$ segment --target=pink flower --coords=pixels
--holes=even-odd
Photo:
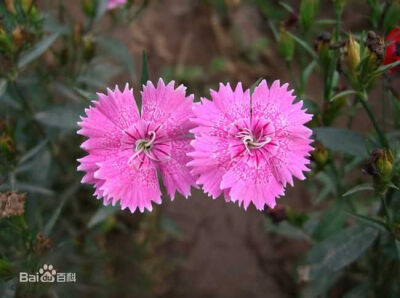
[[[175,90],[173,81],[166,86],[161,78],[156,88],[150,81],[144,88],[142,94],[142,112],[140,116],[131,88],[127,85],[122,93],[117,86],[114,91],[108,89],[108,95],[98,93],[99,100],[93,102],[95,105],[85,110],[87,117],[81,117],[82,121],[78,123],[81,128],[78,133],[89,138],[80,146],[90,154],[78,160],[80,164],[78,170],[86,172],[81,182],[94,185],[97,198],[104,198],[104,204],[115,204],[120,201],[122,209],[129,208],[133,213],[138,207],[141,213],[145,209],[152,210],[151,202],[161,203],[161,195],[157,175],[158,171],[168,193],[173,200],[176,190],[187,197],[190,193],[190,188],[194,180],[185,164],[190,160],[186,155],[190,148],[190,140],[187,136],[189,129],[194,126],[188,119],[193,116],[192,109],[193,94],[186,97],[185,88],[182,84]]]
[[[115,8],[118,7],[125,5],[127,2],[127,0],[108,0],[107,6],[107,10],[110,10]]]
[[[237,202],[246,209],[252,201],[258,210],[263,210],[265,204],[272,208],[276,205],[276,198],[283,195],[287,183],[293,185],[293,176],[299,179],[304,179],[303,171],[308,171],[306,165],[310,163],[307,157],[312,149],[310,145],[312,131],[303,125],[313,117],[302,109],[302,102],[293,103],[295,97],[292,92],[287,90],[288,84],[280,85],[280,81],[275,81],[270,88],[264,79],[255,89],[251,96],[249,90],[243,90],[240,82],[234,92],[228,83],[225,87],[222,83],[218,92],[211,90],[212,101],[202,98],[201,103],[195,104],[193,122],[199,126],[191,130],[196,137],[191,143],[194,148],[188,155],[194,158],[188,164],[192,169],[193,175],[200,175],[197,183],[202,185],[204,190],[215,199],[223,193],[226,201]]]

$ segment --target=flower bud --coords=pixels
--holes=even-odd
[[[32,0],[21,0],[21,5],[24,12],[27,13],[32,6],[33,5]]]
[[[385,53],[385,43],[383,38],[378,35],[373,31],[369,31],[367,36],[366,43],[367,49],[368,65],[367,65],[369,70],[372,71],[376,70],[383,62]]]
[[[357,68],[360,63],[360,46],[358,42],[354,40],[353,36],[350,34],[349,38],[345,45],[344,52],[344,61],[347,68],[350,74],[353,75],[356,73]]]
[[[318,53],[321,51],[329,49],[331,40],[331,34],[327,32],[325,32],[320,34],[319,34],[314,41],[314,48],[317,53]]]
[[[329,69],[332,62],[332,51],[330,50],[331,42],[331,34],[327,32],[318,35],[314,42],[314,47],[317,53],[319,58],[319,62],[323,70],[325,70]]]
[[[3,156],[7,157],[11,157],[15,152],[15,148],[13,139],[5,132],[3,132],[0,138],[0,149]]]
[[[0,218],[7,218],[13,216],[22,215],[24,212],[24,207],[25,201],[26,199],[25,194],[13,192],[12,190],[12,192],[0,193]]]
[[[83,38],[84,52],[84,58],[86,61],[90,61],[95,55],[96,48],[96,44],[95,43],[92,35],[88,35]]]
[[[322,142],[318,141],[317,140],[314,144],[314,149],[311,153],[312,158],[315,162],[319,168],[323,168],[323,167],[327,162],[329,158],[329,153],[325,146],[324,146]]]
[[[96,9],[96,0],[83,0],[82,3],[82,8],[86,15],[92,17],[95,15]]]
[[[20,26],[17,26],[12,32],[13,41],[15,46],[18,48],[22,45],[23,41],[23,34]]]
[[[390,176],[392,172],[394,159],[392,154],[391,150],[387,151],[384,151],[383,154],[380,155],[376,162],[377,169],[380,176],[385,177]]]
[[[268,208],[266,211],[266,215],[271,219],[274,224],[277,224],[282,221],[286,219],[286,211],[285,207],[278,205],[273,208],[274,209]]]
[[[335,8],[336,12],[340,14],[343,12],[344,7],[346,3],[346,0],[332,0]]]
[[[301,1],[300,10],[300,18],[301,24],[304,30],[304,31],[308,31],[310,28],[313,22],[315,17],[318,10],[319,2],[319,0],[303,0]]]
[[[291,225],[299,227],[303,227],[304,224],[309,218],[307,214],[303,212],[296,211],[292,208],[290,207],[286,207],[287,220]]]
[[[82,23],[78,22],[74,24],[74,28],[73,33],[74,31],[73,38],[74,44],[76,45],[80,44],[81,40],[82,40],[82,36],[83,28]]]
[[[0,27],[0,52],[2,52],[8,54],[12,52],[13,50],[13,44],[10,37],[9,37],[7,33],[4,29]]]
[[[36,237],[33,248],[36,255],[41,255],[45,252],[49,250],[53,245],[53,241],[48,237],[42,234],[44,233],[40,232],[39,232]]]
[[[17,13],[16,12],[14,4],[14,0],[5,0],[5,4],[8,11],[9,12],[13,14]]]
[[[281,28],[278,39],[278,48],[279,52],[283,58],[287,61],[291,61],[292,60],[294,55],[295,45],[293,38],[283,26],[281,26]]]
[[[371,154],[364,167],[364,171],[373,176],[374,180],[374,185],[377,191],[381,192],[385,191],[389,184],[391,180],[394,160],[393,155],[390,149],[389,150],[381,149],[375,149]]]

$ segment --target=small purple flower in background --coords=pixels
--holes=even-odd
[[[108,0],[107,7],[108,10],[114,9],[114,8],[122,6],[126,4],[127,2],[127,0]]]
[[[190,143],[191,139],[187,137],[189,130],[195,126],[189,120],[193,115],[192,109],[193,95],[185,96],[186,89],[182,84],[175,89],[172,81],[166,86],[161,78],[156,87],[150,82],[143,88],[142,97],[142,114],[139,114],[132,91],[127,84],[124,90],[120,91],[117,86],[114,91],[108,89],[108,95],[98,93],[99,100],[93,102],[95,105],[85,110],[87,117],[81,117],[82,121],[78,123],[81,128],[78,133],[89,138],[80,146],[90,154],[78,160],[80,164],[78,170],[86,172],[81,182],[94,185],[97,199],[104,198],[104,205],[115,204],[120,201],[122,209],[129,208],[133,213],[138,207],[141,213],[145,209],[152,210],[151,202],[161,203],[161,194],[157,174],[159,172],[168,193],[173,200],[176,190],[188,198],[191,186],[195,181],[186,165],[190,159],[186,154],[191,148]]]
[[[270,88],[264,79],[255,89],[251,96],[249,90],[243,91],[240,82],[234,91],[229,84],[225,86],[221,84],[218,92],[211,90],[212,101],[204,98],[193,108],[195,116],[192,121],[199,126],[191,130],[196,137],[191,143],[194,148],[188,155],[194,159],[187,164],[192,168],[192,173],[199,176],[197,183],[203,185],[203,190],[215,199],[223,193],[226,201],[237,202],[246,209],[252,201],[258,210],[264,210],[265,203],[272,208],[276,205],[276,198],[284,194],[287,183],[293,185],[293,176],[299,179],[304,179],[303,171],[310,170],[305,166],[310,163],[307,157],[312,149],[310,145],[312,131],[303,125],[313,117],[302,109],[302,102],[293,103],[295,97],[292,92],[287,90],[288,84],[280,85],[280,81],[275,81]]]

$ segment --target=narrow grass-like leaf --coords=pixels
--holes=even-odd
[[[0,97],[5,93],[7,86],[7,80],[5,79],[0,79]]]
[[[54,107],[48,110],[39,112],[35,114],[35,117],[38,121],[47,126],[67,130],[73,130],[77,128],[77,121],[79,120],[79,116],[83,110],[83,106],[79,105],[75,105],[73,106],[70,105],[62,107],[60,106]]]
[[[288,4],[282,1],[280,1],[279,4],[280,5],[286,10],[290,13],[294,13],[294,9]]]
[[[118,205],[114,206],[110,205],[106,206],[103,206],[99,207],[95,214],[93,215],[89,221],[88,226],[89,230],[90,229],[106,220],[109,217],[113,215],[118,212],[122,208]]]
[[[318,244],[315,245],[307,255],[307,259],[310,266],[310,278],[314,279],[318,277],[326,271],[332,271],[334,272],[339,270],[350,264],[360,257],[372,244],[380,232],[376,229],[362,225],[355,225],[340,232]]]
[[[253,94],[254,90],[260,83],[263,79],[264,78],[258,78],[252,85],[250,88],[250,94]]]
[[[288,31],[288,34],[301,46],[312,56],[312,58],[316,59],[318,58],[316,53],[315,52],[307,43],[295,35]]]
[[[370,76],[375,77],[391,69],[400,65],[400,61],[398,61],[385,65],[381,66]]]
[[[74,88],[75,91],[83,98],[90,101],[95,100],[97,100],[98,99],[96,94],[89,92],[85,90],[83,90],[79,88]]]
[[[78,182],[67,189],[60,199],[60,202],[57,208],[46,224],[43,230],[43,234],[47,236],[50,235],[50,234],[56,223],[63,209],[68,198],[75,193],[78,189],[80,185]]]
[[[149,80],[149,73],[148,69],[147,56],[146,51],[143,50],[142,55],[142,61],[141,78],[141,86],[146,85],[148,80]]]
[[[102,17],[107,10],[107,6],[108,0],[98,0],[96,4],[96,18],[98,19]]]
[[[329,101],[332,102],[339,98],[349,95],[354,94],[358,93],[357,92],[353,90],[346,90],[341,92],[340,92],[335,95],[331,98],[330,99]]]
[[[109,53],[110,53],[112,57],[120,61],[121,64],[126,67],[131,78],[131,79],[135,79],[135,75],[134,62],[131,53],[124,43],[118,40],[113,38],[98,38],[97,44],[98,44],[100,48]]]
[[[57,31],[57,33],[52,34],[39,42],[33,47],[34,48],[22,56],[19,60],[17,65],[19,69],[23,68],[24,67],[31,62],[43,54],[56,40],[59,36],[60,35]]]
[[[162,215],[160,219],[160,224],[163,231],[172,236],[176,238],[182,238],[183,236],[183,235],[176,223],[169,217],[165,215]]]
[[[33,148],[27,152],[27,153],[23,155],[19,161],[19,163],[20,165],[24,163],[33,157],[41,151],[46,145],[48,141],[49,140],[45,139]]]
[[[362,184],[358,185],[344,193],[342,196],[345,197],[351,195],[360,191],[369,190],[374,190],[374,186],[368,183],[364,183],[366,184]]]
[[[342,212],[351,217],[364,224],[377,229],[383,232],[386,231],[386,226],[384,222],[372,217],[358,214],[349,211],[345,211],[343,210]]]
[[[318,61],[314,60],[305,68],[301,75],[301,80],[304,86],[307,82],[309,77],[317,64],[317,62]]]
[[[329,149],[354,156],[367,157],[366,144],[366,138],[356,132],[344,129],[329,127],[320,127],[318,128],[314,128],[313,131],[317,139],[319,140]]]

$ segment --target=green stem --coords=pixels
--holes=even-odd
[[[386,220],[386,222],[389,222],[390,220],[391,219],[389,210],[385,196],[386,195],[381,194],[379,195],[381,200],[383,210]]]
[[[362,96],[360,96],[360,101],[363,106],[365,109],[378,135],[379,140],[382,146],[386,148],[387,149],[389,149],[389,144],[385,136],[379,127],[374,115],[368,102],[366,96],[367,98],[365,91],[364,93],[363,91]]]

